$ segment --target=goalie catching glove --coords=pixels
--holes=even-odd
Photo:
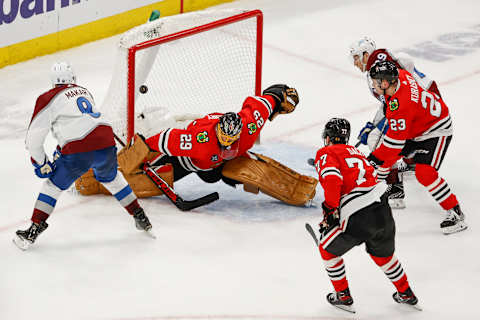
[[[275,100],[275,105],[269,119],[271,121],[279,114],[284,114],[293,112],[299,102],[299,97],[296,88],[291,88],[284,84],[276,84],[269,87],[263,91],[263,95],[268,95],[272,96]]]

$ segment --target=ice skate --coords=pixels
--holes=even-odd
[[[414,308],[420,311],[423,309],[418,305],[418,300],[411,289],[409,288],[402,293],[398,292],[395,292],[392,296],[395,302],[399,303],[400,304],[405,304]]]
[[[139,230],[141,230],[148,231],[152,229],[152,226],[148,218],[145,214],[143,209],[141,208],[138,209],[134,211],[133,217],[135,221],[136,228]]]
[[[404,198],[405,198],[403,182],[399,182],[401,183],[395,183],[389,186],[388,193],[388,202],[392,209],[403,209],[406,207]]]
[[[356,312],[353,306],[353,300],[351,296],[348,288],[340,292],[329,293],[326,297],[328,302],[332,305],[338,308],[348,312],[354,313]]]
[[[38,224],[33,222],[29,228],[25,230],[17,230],[16,235],[13,240],[15,245],[22,250],[26,250],[34,243],[37,238],[49,225],[44,221]]]
[[[145,214],[143,209],[139,208],[134,212],[133,217],[135,220],[135,225],[138,230],[142,230],[146,232],[146,234],[150,236],[151,238],[156,239],[155,235],[152,231],[152,226],[148,218]]]
[[[448,210],[448,214],[446,218],[441,222],[440,226],[443,233],[447,235],[465,230],[468,227],[465,221],[465,216],[461,210],[459,205],[456,205],[453,209]]]

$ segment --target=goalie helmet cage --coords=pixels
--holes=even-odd
[[[110,121],[116,135],[129,142],[136,131],[146,135],[156,133],[165,127],[172,127],[171,119],[190,120],[214,112],[239,111],[244,99],[250,95],[260,95],[261,91],[263,15],[260,10],[245,11],[238,10],[208,10],[165,17],[134,28],[122,35],[119,44],[119,52],[110,86],[102,106],[102,110]]]

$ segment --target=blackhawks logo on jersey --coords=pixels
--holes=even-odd
[[[257,130],[257,125],[254,123],[249,123],[247,126],[248,130],[249,129],[248,133],[251,135],[255,133]]]
[[[202,143],[208,142],[209,140],[207,131],[203,131],[203,132],[198,133],[196,137],[197,141],[197,142]]]
[[[397,98],[394,98],[393,100],[389,102],[389,105],[390,111],[394,111],[398,109],[399,107],[399,103]]]

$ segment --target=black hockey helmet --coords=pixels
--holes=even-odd
[[[369,74],[372,79],[381,80],[385,80],[389,82],[389,83],[393,83],[397,81],[398,79],[399,74],[398,69],[395,64],[390,61],[382,61],[375,63],[370,69]]]
[[[341,118],[331,118],[326,124],[323,133],[323,137],[324,141],[329,136],[331,143],[336,144],[347,144],[349,140],[350,134],[350,124],[348,120]]]
[[[235,142],[240,136],[243,125],[241,118],[237,113],[231,112],[227,112],[220,117],[216,130],[218,139],[220,144],[225,147],[229,146]]]

